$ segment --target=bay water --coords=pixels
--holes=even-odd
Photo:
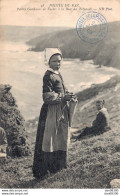
[[[43,76],[47,68],[44,64],[44,57],[43,52],[37,52],[27,51],[28,46],[21,42],[17,43],[5,41],[0,43],[2,47],[0,49],[0,84],[11,84],[12,88],[11,92],[15,98],[18,105],[18,108],[21,112],[25,120],[32,119],[38,116],[40,111],[41,106],[43,102],[42,99],[42,84]],[[62,75],[66,85],[70,92],[78,92],[94,84],[98,83],[102,83],[106,81],[118,73],[118,70],[109,67],[104,67],[100,68],[94,65],[92,60],[86,61],[82,61],[79,59],[72,59],[63,59],[60,71]]]

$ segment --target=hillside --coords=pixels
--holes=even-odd
[[[120,22],[114,22],[108,24],[108,32],[105,38],[101,41],[95,44],[86,43],[79,38],[76,32],[76,29],[65,30],[60,32],[47,33],[46,35],[43,35],[30,40],[26,43],[32,47],[31,50],[36,52],[41,51],[42,51],[46,48],[53,47],[59,47],[61,50],[63,54],[64,58],[79,58],[82,60],[88,60],[93,59],[95,64],[110,66],[118,68],[120,68],[120,63],[119,65],[120,59],[120,35],[119,37],[120,31]],[[93,28],[95,27],[90,27]]]
[[[4,165],[0,165],[1,167],[1,173],[2,177],[0,185],[1,188],[110,188],[110,181],[116,178],[120,178],[119,174],[120,170],[119,162],[120,154],[120,133],[119,129],[120,121],[120,78],[116,76],[112,78],[108,81],[102,84],[95,85],[90,88],[78,93],[78,98],[79,102],[77,108],[73,123],[74,128],[72,128],[72,132],[78,128],[80,129],[90,124],[95,117],[96,113],[95,104],[95,100],[101,98],[105,100],[108,111],[110,115],[110,122],[111,130],[100,135],[75,142],[72,138],[68,153],[68,168],[61,171],[55,174],[48,175],[42,180],[37,180],[32,177],[32,167],[33,155],[27,157],[12,159],[9,158]],[[26,126],[29,140],[31,141],[32,149],[34,150],[35,139],[37,126],[37,118],[33,121],[27,121]]]

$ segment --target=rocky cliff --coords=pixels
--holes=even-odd
[[[119,63],[120,59],[120,35],[119,37],[120,31],[120,22],[110,22],[112,23],[108,23],[108,32],[105,38],[101,41],[93,45],[92,45],[88,42],[82,41],[80,37],[77,35],[75,27],[74,29],[65,30],[57,32],[49,33],[35,38],[27,42],[27,44],[31,46],[31,50],[36,52],[43,51],[45,48],[56,47],[60,48],[65,59],[66,58],[80,58],[80,60],[93,60],[94,64],[114,67],[120,69]],[[95,30],[96,26],[91,26],[90,28],[92,32],[93,31]]]
[[[25,156],[30,154],[30,150],[29,145],[25,131],[24,120],[24,119],[19,111],[15,100],[10,91],[11,87],[10,85],[0,85],[0,127],[4,128],[5,131],[7,136],[8,144],[7,151],[8,155],[13,156]]]

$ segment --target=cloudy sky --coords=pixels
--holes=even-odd
[[[85,12],[83,9],[86,9],[93,8],[91,9],[100,13],[105,17],[108,22],[115,21],[120,21],[120,1],[118,0],[105,0],[107,1],[101,0],[19,0],[21,1],[15,0],[0,0],[0,24],[3,25],[12,25],[33,26],[58,26],[75,27],[78,19],[81,15],[81,14]],[[46,9],[49,7],[49,3],[56,6],[60,6],[57,4],[63,4],[65,10],[60,11],[62,10],[52,11]],[[69,4],[71,8],[72,3],[73,4],[79,4],[79,9],[75,11],[66,10],[65,5]],[[37,10],[29,10],[31,9],[39,9]],[[47,10],[43,10],[43,6],[45,9]],[[99,10],[102,9],[103,7],[103,10]],[[109,7],[109,12],[108,10]]]

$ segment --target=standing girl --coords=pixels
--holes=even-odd
[[[36,140],[33,167],[33,173],[34,177],[39,177],[39,178],[43,176],[48,172],[50,172],[54,173],[59,170],[66,167],[67,150],[68,146],[69,138],[69,114],[68,107],[69,101],[73,100],[76,96],[72,93],[69,93],[65,87],[62,76],[61,75],[59,71],[61,65],[62,55],[61,51],[59,49],[55,48],[50,48],[45,50],[45,56],[48,66],[49,66],[43,78],[43,99],[44,103],[41,109],[38,125]]]

